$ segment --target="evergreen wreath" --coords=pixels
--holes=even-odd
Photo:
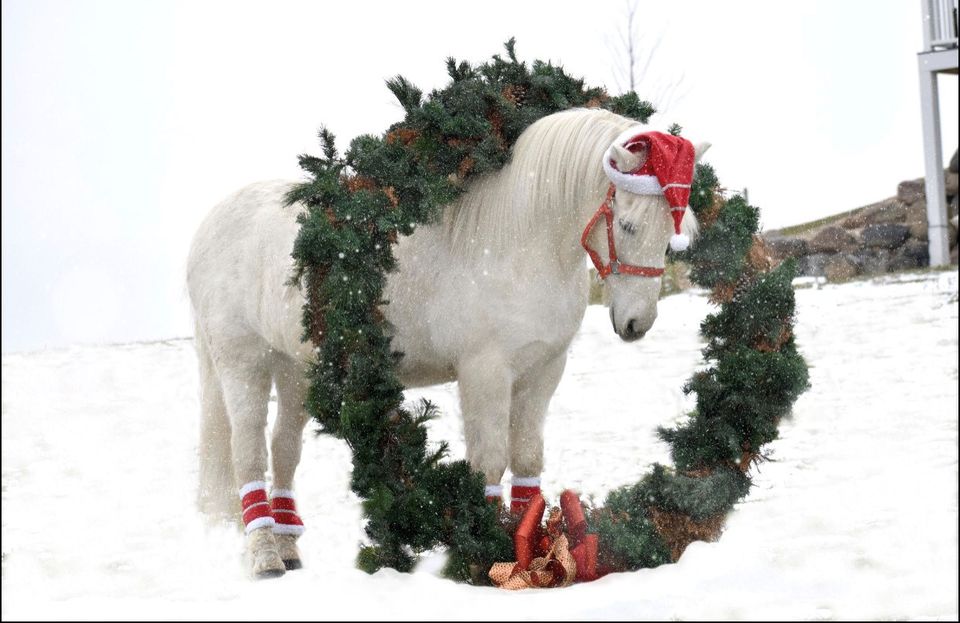
[[[419,552],[443,546],[448,549],[447,577],[484,584],[493,562],[513,560],[512,526],[484,497],[484,478],[463,460],[444,462],[447,445],[428,452],[426,424],[437,412],[426,400],[412,410],[403,407],[403,388],[393,369],[400,354],[392,352],[380,309],[386,274],[396,267],[391,245],[437,215],[462,192],[469,177],[504,166],[519,135],[538,118],[573,107],[602,107],[645,123],[655,109],[632,92],[614,98],[548,62],[518,62],[513,39],[506,43],[507,59],[497,55],[477,67],[448,58],[449,85],[426,96],[400,75],[386,82],[406,113],[380,137],[366,135],[355,138],[341,157],[327,128],[319,132],[323,155],[298,157],[309,179],[290,190],[286,203],[305,205],[293,251],[296,269],[291,281],[305,291],[302,339],[312,341],[317,355],[310,367],[306,408],[326,432],[347,441],[353,456],[352,490],[362,499],[370,545],[360,549],[357,566],[371,573],[384,566],[409,572]],[[701,223],[702,234],[695,247],[676,256],[692,264],[691,281],[710,290],[721,311],[705,318],[700,329],[709,342],[703,355],[713,366],[694,375],[683,391],[696,393],[698,404],[685,423],[657,432],[670,446],[675,467],[656,465],[640,482],[610,492],[603,506],[587,510],[588,531],[599,536],[599,563],[606,571],[628,571],[675,561],[690,541],[717,537],[726,514],[750,489],[749,467],[762,458],[761,446],[776,438],[778,423],[807,385],[807,366],[797,351],[792,334],[794,264],[787,261],[774,269],[757,235],[759,212],[739,196],[724,201],[712,167],[698,164],[689,203]]]

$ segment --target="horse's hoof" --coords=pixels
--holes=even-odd
[[[282,535],[275,535],[275,539],[278,551],[286,570],[294,570],[302,568],[302,564],[299,550],[296,544],[298,535],[280,534]]]
[[[258,579],[278,577],[285,573],[286,567],[278,550],[271,527],[264,527],[255,530],[247,536],[247,551],[248,559],[253,576]]]

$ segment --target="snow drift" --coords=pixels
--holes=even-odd
[[[781,439],[765,448],[771,460],[759,466],[752,493],[732,514],[718,543],[692,543],[678,564],[605,578],[562,590],[515,593],[456,584],[438,577],[442,553],[427,555],[413,575],[383,570],[371,577],[353,568],[357,547],[363,538],[359,501],[349,490],[350,456],[340,441],[308,432],[296,489],[307,532],[300,541],[306,568],[273,581],[251,582],[241,568],[242,535],[234,526],[208,526],[194,508],[199,417],[196,363],[191,340],[89,347],[2,356],[2,614],[4,619],[202,619],[206,618],[281,619],[671,618],[754,619],[958,618],[958,278],[955,270],[825,286],[807,280],[797,292],[797,342],[810,367],[812,388],[795,404],[794,417],[781,424]],[[680,389],[700,362],[698,324],[711,307],[702,293],[688,292],[663,299],[655,328],[642,341],[626,345],[612,332],[605,308],[590,306],[547,418],[544,492],[554,504],[562,488],[574,488],[599,501],[608,489],[636,481],[652,462],[669,460],[653,429],[681,418],[694,404]],[[454,385],[408,392],[408,399],[431,398],[446,414],[430,426],[432,441],[449,441],[453,456],[463,456],[463,441]],[[643,400],[624,401],[624,387]]]

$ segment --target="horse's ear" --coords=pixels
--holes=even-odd
[[[707,142],[700,142],[695,147],[695,162],[699,162],[702,157],[711,146],[711,143]]]
[[[612,145],[611,156],[618,170],[625,173],[631,172],[642,166],[646,159],[646,151],[642,150],[636,153],[630,151],[616,143]]]

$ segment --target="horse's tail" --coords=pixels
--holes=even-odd
[[[224,400],[219,377],[215,368],[207,342],[199,322],[196,322],[195,346],[199,361],[199,376],[201,413],[199,454],[199,485],[197,501],[200,510],[210,516],[235,519],[240,511],[239,498],[236,491],[231,446],[231,427]]]

